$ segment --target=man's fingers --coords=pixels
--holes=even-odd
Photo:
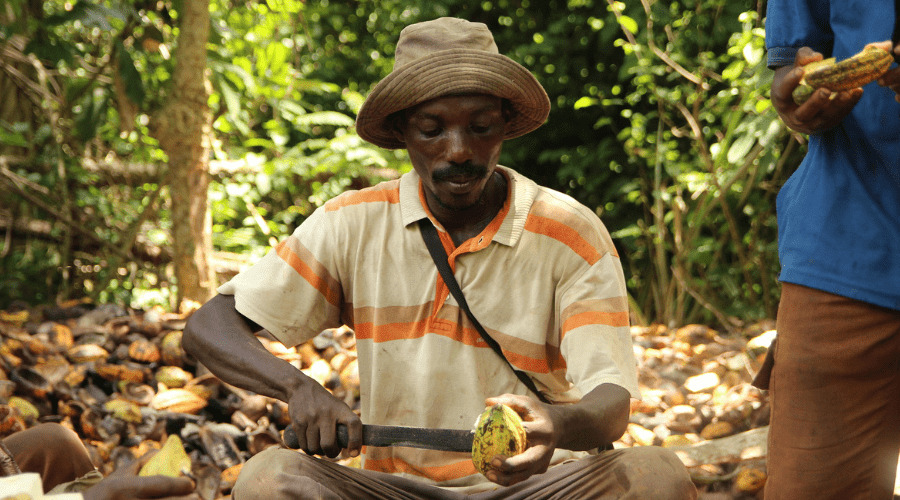
[[[794,118],[799,121],[804,123],[811,122],[821,113],[824,106],[826,106],[831,98],[831,92],[824,88],[819,88],[812,94],[808,100],[798,107],[794,113]]]
[[[337,436],[337,425],[324,425],[319,428],[319,443],[324,455],[333,458],[338,456],[342,450],[342,448]]]
[[[347,426],[348,436],[347,449],[350,450],[350,454],[354,457],[358,455],[362,446],[362,421],[358,418],[344,424]]]
[[[194,485],[192,481],[185,477],[179,477],[175,478],[161,475],[140,477],[136,484],[132,486],[135,498],[157,498],[190,495],[194,489]]]
[[[304,450],[312,454],[321,454],[321,446],[319,430],[318,426],[311,425],[306,428],[306,446]]]
[[[492,460],[492,467],[505,474],[510,474],[525,471],[531,471],[536,463],[540,462],[543,458],[543,456],[547,451],[545,446],[537,445],[526,449],[523,453],[509,457],[498,456],[499,460]]]
[[[823,55],[819,53],[808,47],[801,47],[798,51],[795,57],[795,66],[802,66],[814,62],[819,61],[823,59]]]
[[[871,47],[875,47],[880,48],[889,52],[890,52],[894,49],[893,45],[891,41],[887,40],[888,41],[875,42],[867,44],[864,49]]]
[[[503,395],[487,398],[485,401],[486,406],[492,406],[496,404],[503,404],[513,409],[521,415],[528,412],[528,405],[532,400],[527,396],[508,394],[503,394]]]
[[[295,432],[296,442],[297,449],[304,450],[308,450],[306,434],[306,426],[302,426],[298,424],[294,423],[292,425]]]
[[[546,472],[549,462],[543,454],[547,452],[544,446],[536,446],[528,449],[521,454],[511,457],[506,457],[502,455],[498,455],[493,458],[491,462],[491,468],[486,475],[489,479],[498,484],[506,486],[518,483],[536,474],[540,474]]]

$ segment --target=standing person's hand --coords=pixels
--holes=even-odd
[[[895,100],[900,104],[900,64],[891,69],[877,80],[878,84],[892,89],[895,93]],[[872,44],[893,52],[896,60],[900,60],[900,44],[892,47],[892,43],[890,41],[886,41]]]
[[[137,476],[138,472],[154,453],[149,453],[125,467],[117,470],[84,492],[83,496],[85,500],[125,500],[148,499],[185,500],[200,500],[200,496],[195,491],[195,484],[187,477],[172,477],[160,475],[148,476]]]
[[[518,455],[512,457],[496,456],[491,460],[491,469],[486,473],[486,477],[493,482],[505,486],[513,485],[525,480],[533,475],[545,472],[548,468],[560,438],[558,427],[554,421],[547,405],[529,397],[520,395],[505,394],[497,397],[490,398],[485,401],[487,407],[500,403],[508,406],[521,416],[526,431],[527,443],[525,451]]]
[[[849,113],[862,96],[863,90],[858,88],[837,92],[832,92],[823,88],[816,89],[807,101],[801,105],[797,105],[794,101],[792,93],[803,77],[803,65],[824,59],[822,54],[814,51],[808,47],[802,47],[797,53],[793,66],[784,66],[776,70],[771,88],[771,99],[774,107],[785,124],[790,128],[800,133],[811,134],[825,131],[838,125]]]

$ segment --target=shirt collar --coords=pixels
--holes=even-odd
[[[534,182],[511,169],[498,165],[497,169],[506,174],[510,187],[510,208],[497,232],[493,237],[493,241],[510,246],[514,246],[522,234],[530,210],[540,187]],[[419,197],[419,186],[420,178],[416,172],[413,170],[401,176],[399,193],[402,223],[406,226],[428,216]]]

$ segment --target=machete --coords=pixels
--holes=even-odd
[[[376,447],[399,446],[446,451],[466,452],[471,453],[474,434],[471,430],[440,429],[363,424],[362,435],[362,445]],[[288,426],[284,432],[283,439],[286,446],[293,449],[299,448],[299,442],[292,426]],[[348,428],[343,424],[337,424],[336,434],[338,446],[345,449],[348,445]]]

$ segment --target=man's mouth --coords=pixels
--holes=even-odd
[[[453,176],[444,180],[445,185],[450,192],[454,194],[463,194],[474,189],[481,178],[477,176]]]
[[[460,165],[454,165],[444,169],[437,171],[433,174],[433,180],[439,183],[443,183],[448,186],[451,191],[456,192],[463,192],[472,188],[488,173],[486,168],[469,163],[465,163]]]

